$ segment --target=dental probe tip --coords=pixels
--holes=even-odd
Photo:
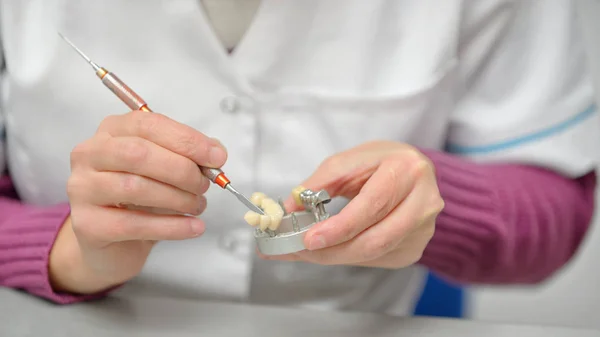
[[[286,215],[288,214],[288,213],[285,208],[285,205],[283,199],[280,197],[278,197],[278,203],[283,211],[285,216]]]
[[[98,71],[102,68],[95,63],[72,42],[60,32],[57,32],[60,37],[67,43],[83,58],[93,67],[95,71]]]
[[[227,184],[225,188],[229,191],[250,210],[262,215],[265,215],[264,211],[259,207],[255,205],[246,197],[235,189],[231,184]]]

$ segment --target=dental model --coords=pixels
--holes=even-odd
[[[245,214],[244,219],[248,224],[255,227],[258,226],[263,231],[267,229],[276,230],[279,226],[284,215],[284,211],[278,202],[270,198],[265,194],[261,192],[256,192],[251,195],[250,200],[251,202],[265,211],[265,216],[252,211],[249,211]],[[306,190],[306,188],[302,186],[298,186],[293,189],[291,194],[296,204],[299,206],[303,205],[300,194]]]
[[[254,192],[250,198],[250,201],[264,211],[265,215],[262,215],[252,211],[249,211],[245,214],[244,219],[248,224],[255,227],[258,226],[263,231],[267,229],[276,230],[279,226],[284,215],[284,212],[281,206],[274,200],[267,197],[264,193],[258,192]]]
[[[303,204],[301,199],[300,194],[306,190],[306,188],[302,186],[296,186],[292,191],[292,196],[295,202],[298,206],[302,206]]]
[[[254,231],[254,237],[256,241],[258,249],[263,255],[278,255],[294,253],[300,251],[305,250],[304,239],[307,232],[317,223],[327,219],[331,216],[327,211],[325,205],[331,201],[331,198],[327,191],[323,190],[315,191],[299,186],[292,190],[292,196],[296,203],[300,200],[299,206],[288,209],[278,199],[280,207],[279,210],[274,206],[270,206],[277,203],[263,194],[257,193],[252,196],[252,200],[265,208],[257,212],[269,215],[263,218],[260,214],[249,212],[245,217],[247,222],[252,225],[257,227]],[[283,211],[283,217],[279,218],[280,212],[277,217],[270,215]],[[261,231],[261,226],[266,229]],[[274,217],[276,220],[271,222]]]

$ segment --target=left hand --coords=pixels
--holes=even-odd
[[[305,246],[309,249],[293,254],[278,256],[261,256],[266,259],[275,260],[302,261],[325,265],[348,265],[387,268],[404,268],[419,261],[424,250],[434,233],[436,217],[443,209],[444,203],[438,190],[434,167],[430,160],[415,148],[406,144],[387,141],[378,141],[364,144],[333,156],[324,161],[313,174],[301,186],[316,191],[324,189],[333,197],[341,196],[352,200],[337,214],[311,228],[305,238]],[[291,197],[284,203],[288,211],[299,210]]]

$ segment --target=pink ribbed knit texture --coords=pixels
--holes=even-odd
[[[48,261],[51,248],[59,229],[69,214],[70,209],[68,203],[49,207],[36,207],[23,204],[16,199],[17,196],[8,177],[2,177],[0,181],[0,286],[22,289],[28,292],[56,303],[64,304],[93,299],[101,296],[103,294],[82,296],[58,293],[53,290],[49,282],[48,267]]]
[[[535,283],[549,278],[574,255],[588,228],[594,209],[594,192],[596,179],[593,173],[577,180],[569,180],[547,170],[515,165],[482,165],[439,152],[425,151],[435,164],[441,193],[446,202],[446,208],[437,220],[437,231],[419,262],[451,280],[472,283]],[[38,207],[21,204],[16,200],[9,179],[3,179],[0,183],[0,226],[0,285],[24,290],[57,303],[70,303],[102,296],[77,296],[57,293],[52,290],[48,278],[48,256],[58,230],[68,214],[69,208],[67,204],[50,207]]]
[[[595,207],[596,174],[592,172],[578,179],[570,180],[550,171],[534,167],[518,165],[492,165],[478,164],[443,153],[425,151],[435,164],[440,192],[446,204],[444,211],[438,217],[434,236],[424,253],[420,263],[448,279],[456,282],[474,284],[534,284],[548,279],[573,257],[588,230]]]

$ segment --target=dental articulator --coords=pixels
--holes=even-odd
[[[259,251],[265,255],[280,255],[294,253],[306,249],[303,242],[307,231],[315,224],[330,217],[324,206],[332,200],[326,190],[314,191],[299,186],[292,191],[293,198],[298,206],[302,206],[305,210],[287,213],[281,199],[276,202],[261,193],[254,193],[250,199],[235,189],[222,170],[215,168],[200,167],[201,172],[213,183],[230,192],[250,210],[244,217],[247,223],[256,227],[254,235]],[[60,37],[64,40],[83,58],[90,64],[104,85],[108,88],[124,103],[131,109],[149,112],[153,112],[145,101],[113,73],[95,63],[66,37],[59,33]]]

